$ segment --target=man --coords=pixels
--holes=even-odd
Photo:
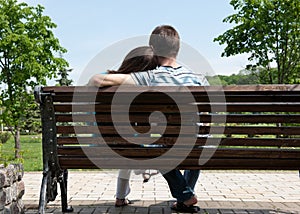
[[[191,86],[210,85],[203,75],[198,75],[191,71],[179,65],[176,60],[180,46],[180,40],[178,32],[171,26],[167,25],[163,25],[155,28],[152,32],[150,37],[149,44],[153,49],[155,54],[158,58],[158,63],[160,66],[153,70],[139,72],[135,72],[130,74],[118,74],[104,75],[98,74],[92,77],[89,82],[89,85],[93,85],[99,87],[124,84],[154,86]],[[197,199],[194,193],[194,188],[200,173],[200,170],[185,170],[184,175],[178,170],[174,169],[165,173],[162,172],[164,177],[167,181],[173,197],[177,198],[177,202],[171,208],[180,212],[197,212],[200,208],[192,205],[197,204]]]

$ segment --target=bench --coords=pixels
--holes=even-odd
[[[73,212],[67,203],[67,189],[68,169],[95,169],[99,168],[116,169],[122,168],[139,169],[201,169],[205,170],[216,169],[283,170],[300,170],[300,85],[243,85],[245,86],[167,87],[116,86],[101,88],[83,86],[77,87],[72,86],[64,87],[36,87],[34,94],[36,100],[40,105],[42,123],[43,175],[40,194],[39,213],[43,213],[47,202],[55,200],[57,193],[57,183],[60,183],[62,212]]]

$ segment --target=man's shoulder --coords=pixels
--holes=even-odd
[[[167,66],[160,66],[155,69],[149,71],[149,72],[154,73],[158,73],[162,72],[169,73],[173,73],[188,72],[192,72],[191,70],[183,66],[179,66],[174,68],[175,67]]]

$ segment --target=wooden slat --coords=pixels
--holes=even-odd
[[[198,102],[207,102],[211,103],[222,102],[239,102],[237,103],[250,102],[270,103],[281,102],[299,102],[300,98],[300,93],[296,94],[279,94],[275,92],[272,94],[261,94],[257,93],[253,94],[248,93],[231,94],[226,92],[218,94],[212,93],[214,94],[208,93],[207,94],[201,93],[192,93],[193,97],[191,100],[191,94],[187,93],[175,93],[173,92],[169,94],[159,93],[144,93],[140,94],[133,99],[135,104],[168,104],[176,102],[179,103],[184,103],[193,101]],[[62,103],[69,102],[92,102],[111,103],[113,99],[116,94],[98,94],[94,93],[66,94],[62,94],[58,93],[53,96],[53,101]],[[121,104],[132,102],[133,100],[123,99],[115,99],[114,102]],[[131,97],[132,93],[128,92],[121,93],[123,97]],[[154,95],[156,99],[152,99]]]
[[[278,127],[256,126],[212,126],[214,127],[206,126],[194,127],[193,125],[187,126],[182,126],[151,126],[151,133],[156,134],[164,134],[169,135],[179,134],[181,129],[181,135],[188,134],[193,134],[197,133],[202,134],[239,134],[256,135],[254,134],[266,135],[270,134],[271,135],[300,135],[300,126],[290,127]],[[121,134],[127,135],[139,133],[146,133],[150,131],[150,126],[134,126],[130,127],[126,126],[118,126],[118,132],[114,127],[110,126],[87,126],[57,126],[57,133],[60,134],[100,134],[123,135]],[[132,132],[133,128],[136,132]],[[194,129],[197,127],[198,131]]]
[[[234,126],[218,127],[213,127],[209,130],[210,127],[206,126],[201,126],[199,132],[200,134],[204,134],[208,133],[213,134],[222,134],[220,133],[229,134],[240,134],[257,135],[255,134],[262,135],[278,135],[282,134],[283,135],[299,135],[300,131],[300,126],[298,127],[276,127],[256,126]]]
[[[300,107],[300,103],[288,103],[280,104],[276,103],[270,104],[252,103],[234,104],[230,103],[218,104],[205,104],[199,103],[196,108],[190,105],[180,107],[180,112],[191,112],[198,109],[199,112],[253,112],[298,112]],[[60,112],[101,112],[111,112],[112,106],[106,104],[102,105],[98,104],[78,104],[74,105],[70,104],[54,104],[55,111]],[[130,105],[130,112],[150,112],[159,111],[169,113],[177,113],[179,107],[176,105],[143,105],[142,109],[140,105]],[[115,105],[113,108],[115,113],[122,112],[128,112],[128,105]]]
[[[229,123],[300,123],[300,114],[284,114],[286,113],[274,114],[269,113],[267,114],[260,114],[254,113],[252,114],[230,114],[226,115],[226,122]],[[208,115],[201,115],[200,117],[200,121],[205,122],[211,122],[212,118],[215,123],[224,121],[224,115],[212,115],[214,116]]]
[[[224,95],[213,95],[203,96],[203,94],[199,94],[199,95],[195,93],[194,98],[196,102],[207,102],[212,103],[221,102],[225,101],[229,103],[238,103],[251,102],[272,103],[296,102],[300,102],[300,94],[293,95],[293,94],[288,95],[286,94],[275,94],[277,93],[271,94],[261,94],[257,93],[249,94],[248,93],[242,94],[233,95],[225,93]]]
[[[56,121],[59,122],[93,122],[91,121],[98,122],[107,122],[112,123],[110,122],[114,121],[114,123],[121,123],[128,122],[128,118],[129,118],[131,122],[135,122],[142,123],[148,122],[150,113],[149,115],[148,113],[143,114],[143,113],[135,115],[130,115],[126,114],[118,113],[114,116],[114,120],[112,120],[112,118],[111,114],[100,113],[94,114],[88,113],[90,114],[84,113],[86,114],[60,114],[62,115],[57,114],[56,117]],[[183,117],[179,114],[168,114],[163,118],[160,116],[151,115],[152,120],[156,121],[157,122],[162,121],[164,123],[165,119],[170,123],[179,123],[191,121],[184,117]]]
[[[300,138],[233,138],[229,137],[225,138],[210,138],[208,141],[207,138],[197,138],[196,143],[194,138],[190,138],[182,138],[184,142],[181,142],[181,144],[192,142],[194,142],[195,145],[200,146],[218,145],[223,146],[244,146],[267,147],[300,147]],[[60,146],[64,145],[79,144],[85,145],[86,144],[96,145],[106,144],[112,146],[121,146],[128,145],[128,141],[133,143],[134,142],[139,142],[145,144],[153,143],[153,139],[149,138],[136,136],[136,137],[127,138],[127,140],[121,137],[62,137],[58,137],[57,141]],[[155,144],[162,145],[171,146],[175,144],[178,138],[174,137],[164,137],[158,138],[155,142]]]
[[[278,169],[287,170],[299,170],[300,160],[288,159],[238,159],[210,159],[206,164],[202,165],[198,164],[199,160],[197,158],[193,160],[186,160],[182,163],[176,168],[183,169],[235,169],[258,170],[274,170]],[[101,168],[118,169],[134,169],[149,168],[150,166],[144,163],[141,159],[133,165],[128,165],[124,158],[111,160],[106,158],[92,160],[85,157],[79,157],[70,159],[67,157],[60,157],[60,164],[62,168],[72,169],[91,168],[97,168],[101,165]],[[158,169],[169,168],[174,160],[172,159],[167,159],[162,162],[156,165],[151,166],[152,169]],[[93,161],[99,165],[97,167],[92,161]]]
[[[208,155],[207,157],[213,159],[224,158],[228,158],[232,159],[236,158],[241,159],[277,159],[275,158],[282,159],[300,159],[300,149],[260,149],[248,148],[243,148],[202,148],[194,148],[188,155],[187,159],[192,158],[200,158],[201,155],[203,159]],[[149,159],[161,156],[165,154],[170,148],[127,148],[125,147],[109,148],[101,146],[99,147],[70,147],[58,148],[58,155],[63,156],[81,156],[88,155],[89,158],[100,158],[109,157],[113,158],[111,154],[107,151],[111,150],[117,153],[121,156],[128,158],[140,158]],[[191,150],[188,148],[183,147],[176,150],[167,158],[172,158],[176,159],[185,158],[185,154]]]
[[[57,126],[57,133],[60,134],[101,134],[110,134],[115,135],[120,134],[129,135],[132,133],[132,137],[137,131],[139,134],[146,133],[150,131],[150,126],[134,126],[130,127],[126,126],[119,126],[117,131],[114,127],[110,126],[61,126]],[[152,126],[151,131],[151,133],[158,134],[177,134],[180,132],[181,126]],[[185,128],[185,130],[184,134],[193,134],[197,133],[194,126],[190,125],[190,126]],[[136,132],[132,132],[133,128]]]
[[[300,114],[285,114],[283,113],[279,115],[277,114],[229,114],[225,115],[220,114],[208,115],[199,115],[199,117],[195,118],[201,122],[205,123],[209,123],[213,121],[215,123],[223,122],[232,123],[300,123]],[[113,122],[110,114],[103,114],[96,114],[98,115],[90,114],[56,114],[56,122],[93,122],[91,121],[98,122]],[[178,123],[184,122],[185,117],[181,118],[181,114],[168,114],[164,116],[169,123]],[[136,115],[130,115],[130,121],[135,122],[142,123],[149,120],[149,114],[138,114]],[[117,121],[114,122],[128,122],[128,115],[119,113],[116,117]],[[163,119],[158,116],[153,116],[154,121],[159,121]]]
[[[186,91],[186,87],[190,92],[200,93],[214,92],[220,93],[220,91],[236,93],[241,93],[248,92],[252,93],[256,92],[269,93],[273,93],[275,92],[280,93],[284,93],[289,90],[289,94],[298,93],[300,92],[300,84],[290,85],[280,85],[273,84],[271,85],[244,85],[232,86],[234,85],[228,86],[211,86],[207,87],[195,86],[184,87],[180,86],[161,86],[157,87],[137,86],[122,86],[123,90],[129,92],[142,92],[148,89],[154,91],[163,91],[167,93],[176,91],[177,92],[182,92]],[[98,92],[113,93],[117,90],[119,90],[119,86],[114,86],[110,87],[100,88],[84,86],[48,86],[43,88],[43,93],[73,93],[74,91],[78,92],[87,93],[92,92],[93,94],[96,90]]]
[[[299,159],[295,160],[296,159],[210,159],[207,163],[202,166],[197,166],[198,161],[197,159],[191,160],[187,160],[183,161],[178,168],[184,168],[191,169],[195,168],[204,169],[235,169],[268,170],[274,170],[278,169],[287,170],[299,170]]]
[[[43,89],[44,93],[51,93],[55,102],[71,102],[73,99],[73,95],[75,96],[74,100],[82,102],[90,101],[105,102],[110,102],[111,98],[117,90],[123,97],[127,97],[131,93],[139,94],[146,90],[149,92],[144,92],[142,97],[137,96],[136,101],[140,103],[150,102],[159,103],[169,103],[171,99],[166,99],[167,95],[157,93],[157,91],[161,91],[173,97],[178,102],[189,100],[185,94],[193,94],[197,102],[218,102],[224,100],[224,94],[226,97],[226,101],[229,102],[279,102],[299,102],[300,98],[299,85],[261,85],[255,86],[251,85],[252,86],[226,86],[222,87],[220,86],[200,87],[202,86],[194,87],[178,87],[174,86],[154,87],[144,87],[128,86],[121,90],[116,86],[106,88],[84,87],[44,87]],[[157,98],[154,101],[152,98],[154,93]],[[125,98],[123,101],[127,101]],[[290,93],[285,93],[287,91]],[[143,99],[148,98],[150,99]]]

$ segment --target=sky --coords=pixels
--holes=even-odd
[[[69,51],[62,56],[70,63],[69,68],[73,69],[70,75],[76,85],[85,74],[85,70],[91,61],[95,61],[95,57],[103,52],[109,55],[114,61],[115,66],[122,61],[124,56],[129,50],[142,43],[139,38],[148,36],[157,25],[167,24],[174,26],[180,34],[181,40],[186,45],[199,53],[209,64],[215,74],[224,75],[228,75],[239,72],[247,63],[247,56],[243,55],[228,57],[220,57],[225,47],[212,40],[233,26],[223,22],[223,19],[235,12],[230,4],[230,0],[163,0],[153,0],[149,1],[133,0],[111,0],[107,1],[101,0],[19,0],[33,6],[39,4],[45,7],[44,15],[48,15],[57,26],[54,30],[54,34],[59,40],[61,45]],[[102,69],[112,69],[104,66],[114,65],[111,63],[106,63],[107,58],[99,57],[97,63],[102,66],[95,68],[95,72],[101,72]],[[124,40],[127,45],[121,50],[115,47],[118,45],[124,46]],[[206,73],[207,66],[196,68]],[[145,40],[143,45],[147,45],[147,40]]]

